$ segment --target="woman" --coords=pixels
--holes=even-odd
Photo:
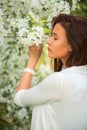
[[[82,17],[73,16],[64,14],[61,14],[53,18],[52,23],[52,32],[51,36],[48,40],[47,42],[48,46],[48,56],[53,59],[54,59],[54,67],[56,72],[55,72],[34,87],[30,89],[30,84],[33,76],[35,67],[39,59],[42,52],[42,45],[29,47],[30,57],[27,64],[27,68],[24,71],[24,73],[17,88],[17,92],[14,99],[15,103],[19,106],[33,106],[31,130],[87,130],[87,19]]]

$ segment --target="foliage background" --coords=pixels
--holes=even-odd
[[[13,2],[10,0],[5,1],[7,0],[2,1],[2,0],[0,2],[0,51],[0,129],[3,130],[27,130],[29,127],[31,120],[31,109],[30,107],[24,108],[17,107],[13,102],[14,92],[17,85],[23,72],[22,72],[26,65],[26,62],[28,58],[28,54],[27,47],[20,43],[18,38],[17,35],[18,31],[22,29],[22,28],[30,31],[30,29],[34,26],[39,26],[43,27],[45,35],[49,36],[50,31],[50,27],[49,23],[51,18],[49,14],[49,19],[47,19],[49,13],[48,6],[50,10],[51,6],[49,2],[45,5],[44,2],[42,6],[39,6],[39,9],[45,11],[45,16],[37,14],[38,10],[37,10],[33,8],[33,14],[30,9],[30,13],[29,10],[28,4],[29,6],[28,0],[17,0],[19,1],[14,0]],[[36,74],[33,78],[32,83],[32,87],[43,79],[52,72],[52,69],[50,65],[51,61],[48,57],[47,59],[47,53],[45,41],[43,42],[44,48],[43,54],[41,57],[36,69]],[[60,4],[60,9],[55,10],[53,14],[63,12],[70,13],[69,10],[71,10],[71,14],[85,16],[87,17],[87,1],[85,0],[79,0],[81,1],[76,4],[77,5],[75,10],[68,9],[68,5],[64,11],[62,4]],[[70,8],[72,5],[72,1],[68,0],[66,1],[70,4]],[[24,40],[24,37],[22,37],[22,40]],[[15,1],[17,2],[15,5]],[[58,2],[58,0],[57,1],[54,2]],[[12,2],[11,3],[11,4],[8,3]]]

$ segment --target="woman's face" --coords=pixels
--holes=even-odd
[[[51,37],[47,40],[48,48],[48,56],[51,58],[58,58],[62,60],[64,63],[68,57],[71,50],[71,46],[70,46],[66,37],[66,33],[64,29],[59,22],[58,24],[56,24],[52,32],[52,33]]]

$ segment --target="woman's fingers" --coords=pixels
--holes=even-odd
[[[30,57],[32,57],[35,58],[33,57],[37,58],[35,57],[39,58],[42,52],[43,48],[42,44],[37,45],[39,46],[33,45],[34,46],[29,46],[29,51]]]

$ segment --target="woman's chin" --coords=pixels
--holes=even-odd
[[[55,58],[50,54],[48,52],[48,57],[53,58]]]

